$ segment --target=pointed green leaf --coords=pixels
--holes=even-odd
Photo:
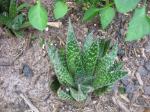
[[[90,93],[94,91],[94,88],[90,86],[85,85],[81,85],[81,89],[85,95],[89,95],[87,94]]]
[[[77,101],[80,102],[86,100],[87,97],[81,90],[80,84],[78,90],[76,90],[72,88],[70,88],[70,93],[73,98]]]
[[[125,13],[135,8],[137,5],[141,0],[114,0],[116,6],[118,11],[122,13]]]
[[[97,75],[97,77],[94,81],[93,85],[95,89],[97,89],[102,88],[102,87],[111,85],[116,81],[120,79],[128,73],[124,71],[113,71],[109,73],[106,72],[101,74],[102,75]]]
[[[109,87],[110,86],[105,86],[103,87],[98,89],[94,91],[94,94],[98,96],[103,94],[108,91]]]
[[[57,49],[53,47],[55,46],[49,46],[48,53],[50,59],[52,64],[53,64],[55,72],[56,72],[56,75],[58,79],[61,84],[69,86],[68,85],[74,86],[74,82],[73,78],[69,73],[66,67],[64,65],[63,67],[63,62],[61,60],[60,55],[59,55],[57,50],[55,50]]]
[[[59,88],[57,92],[58,97],[62,100],[67,101],[74,101],[74,100],[70,94],[65,91],[61,88]]]
[[[83,62],[85,67],[86,75],[93,75],[95,68],[95,67],[97,60],[99,52],[99,49],[98,42],[94,41],[96,42],[93,42],[91,46],[89,46],[89,50],[88,48],[85,52],[84,50],[83,57]]]
[[[9,17],[12,19],[16,17],[17,13],[17,7],[16,0],[11,0],[10,2],[9,13]]]
[[[107,72],[114,63],[115,59],[117,56],[118,47],[117,44],[113,46],[112,50],[103,57],[98,59],[97,67],[95,73],[97,75],[103,75],[103,73]]]
[[[144,7],[142,8],[138,8],[136,9],[132,19],[131,20],[129,24],[129,27],[128,28],[126,41],[129,41],[138,40],[142,38],[146,35],[150,34],[150,18],[147,17],[145,9],[146,11],[146,8]]]
[[[80,50],[76,37],[72,26],[70,20],[69,22],[68,32],[67,36],[66,49],[66,57],[68,68],[72,74],[78,73],[77,72],[77,70],[81,67],[83,66],[81,66],[82,64]]]
[[[109,72],[111,71],[109,71],[111,67],[114,63],[115,59],[117,55],[117,44],[113,46],[112,50],[103,57],[98,59],[98,60],[95,73],[95,77],[96,77],[93,83],[93,87],[97,89],[98,88],[100,88],[104,86],[107,86],[107,80],[109,84],[109,81],[111,78],[110,79],[111,75],[109,78]]]
[[[106,28],[111,22],[115,16],[115,12],[114,8],[110,7],[106,7],[108,8],[103,8],[100,12],[100,18],[101,24],[103,29],[107,29]]]
[[[67,4],[63,1],[56,1],[54,8],[54,15],[56,19],[58,19],[64,17],[68,10],[68,8]]]
[[[110,40],[108,40],[100,39],[99,42],[99,57],[103,57],[105,54],[106,56],[106,54],[108,51],[110,47]]]
[[[95,7],[92,7],[88,9],[84,14],[83,21],[88,21],[92,19],[94,19],[92,18],[98,14],[100,9]]]
[[[41,31],[42,31],[46,28],[48,20],[48,14],[46,10],[38,0],[37,3],[37,4],[31,7],[28,14],[29,21],[33,27]]]

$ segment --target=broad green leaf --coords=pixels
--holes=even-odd
[[[122,13],[125,13],[135,8],[136,8],[137,4],[142,0],[114,0],[116,6],[118,11]]]
[[[38,0],[37,3],[37,4],[31,7],[28,14],[29,21],[33,27],[37,29],[42,31],[46,28],[48,20],[48,14],[46,10]]]
[[[66,48],[66,58],[69,71],[73,74],[77,73],[77,69],[78,69],[80,65],[82,65],[80,50],[76,37],[72,26],[70,21],[69,20],[68,35],[67,33]]]
[[[80,85],[79,84],[78,90],[76,90],[72,88],[70,88],[70,93],[73,98],[77,101],[80,102],[86,100],[87,96],[82,92]]]
[[[101,24],[103,29],[107,29],[106,28],[111,22],[115,16],[115,12],[114,8],[110,7],[106,7],[108,8],[103,8],[100,12],[100,18]]]
[[[147,17],[145,9],[146,11],[146,8],[144,7],[142,8],[138,8],[136,9],[132,19],[131,20],[129,24],[129,27],[128,28],[126,41],[129,41],[138,40],[142,38],[146,35],[150,34],[150,18]]]
[[[64,17],[68,10],[68,7],[64,1],[56,1],[54,8],[54,15],[56,19],[58,19]]]
[[[12,20],[13,19],[16,17],[17,13],[17,7],[16,0],[12,0],[10,1],[9,12],[9,16]]]
[[[53,47],[55,46],[49,46],[48,53],[50,59],[52,64],[53,64],[54,69],[57,77],[60,83],[64,85],[65,85],[69,86],[67,85],[74,86],[75,85],[74,82],[73,78],[69,73],[66,66],[63,66],[63,62],[62,62],[59,54],[58,53],[57,49],[55,48]]]
[[[70,94],[65,91],[60,87],[57,92],[58,97],[62,100],[67,101],[74,101],[74,100]]]
[[[99,13],[100,9],[95,7],[92,7],[88,9],[84,14],[83,21],[88,21],[92,19],[93,19],[93,17],[97,15]]]

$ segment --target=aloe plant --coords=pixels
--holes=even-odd
[[[86,100],[92,93],[99,94],[106,91],[107,89],[108,88],[112,86],[114,82],[120,79],[127,74],[122,68],[123,64],[119,62],[116,62],[115,59],[117,55],[117,44],[111,46],[109,40],[99,39],[94,39],[92,33],[89,34],[85,40],[85,41],[82,47],[79,47],[73,28],[70,21],[69,20],[68,35],[67,33],[66,47],[64,48],[58,49],[52,45],[49,45],[48,50],[48,54],[52,65],[53,65],[56,75],[57,78],[51,83],[51,88],[56,92],[58,96],[61,100],[68,101],[85,102]]]

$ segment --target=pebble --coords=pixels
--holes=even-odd
[[[148,72],[143,66],[139,66],[139,67],[137,71],[141,76],[144,76],[148,74]]]
[[[144,89],[144,94],[146,95],[150,95],[150,86],[145,86]]]
[[[120,81],[124,84],[123,85],[127,86],[129,83],[129,77],[127,76],[125,77]]]
[[[150,42],[148,42],[145,47],[145,51],[148,52],[150,52]]]
[[[24,64],[23,63],[23,67],[22,71],[25,77],[32,77],[33,73],[32,69],[28,66],[30,65]]]
[[[145,65],[146,69],[150,71],[150,61],[148,61]]]
[[[126,91],[126,93],[129,93],[127,94],[132,93],[135,91],[135,86],[134,85],[130,83],[131,84],[129,84],[125,87]]]

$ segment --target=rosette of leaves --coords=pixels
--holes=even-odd
[[[1,5],[3,5],[3,8],[0,13],[0,25],[5,26],[15,35],[19,37],[22,35],[22,32],[19,30],[25,28],[29,26],[29,23],[27,21],[25,16],[21,11],[23,8],[28,7],[28,4],[25,3],[20,5],[21,6],[17,6],[17,1],[15,0],[5,0],[7,1],[2,1],[0,4]]]
[[[58,49],[52,45],[49,45],[48,49],[48,53],[51,63],[53,66],[56,74],[56,78],[53,81],[50,86],[53,91],[55,91],[60,99],[65,101],[74,102],[72,101],[79,102],[85,102],[90,95],[94,93],[97,94],[101,94],[101,93],[106,91],[109,87],[113,85],[114,82],[120,79],[127,74],[123,69],[122,71],[122,63],[114,61],[117,55],[117,44],[110,46],[110,42],[111,41],[102,39],[102,40],[98,39],[94,40],[92,33],[89,34],[86,38],[84,43],[82,47],[79,47],[73,28],[69,20],[69,24],[67,37],[66,44],[65,48]]]

